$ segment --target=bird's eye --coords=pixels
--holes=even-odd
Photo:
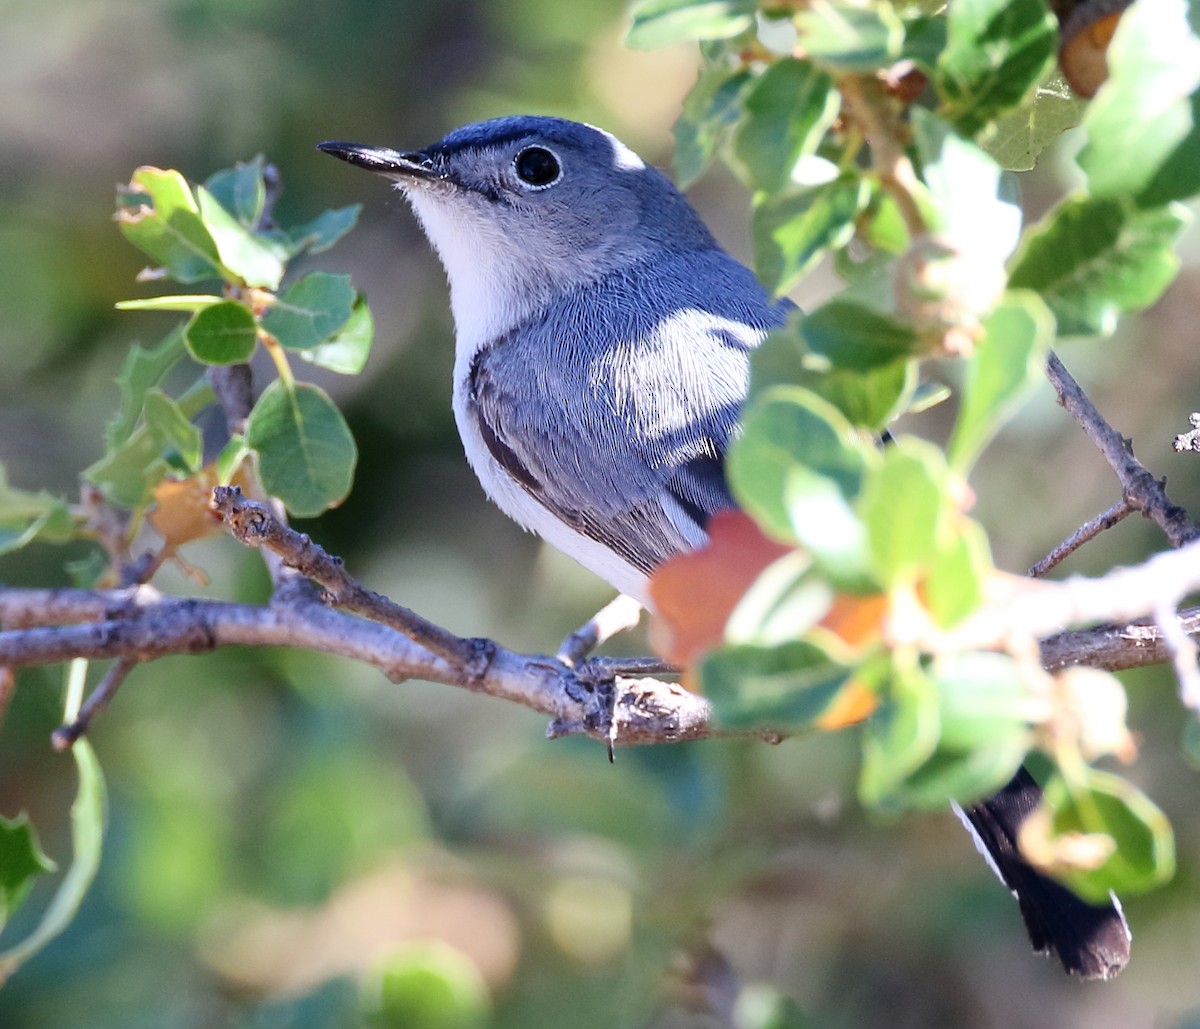
[[[562,173],[559,161],[555,154],[543,147],[531,146],[519,151],[514,160],[514,168],[519,178],[528,185],[535,188],[545,188],[558,181]]]

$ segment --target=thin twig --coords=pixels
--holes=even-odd
[[[1041,577],[1060,563],[1073,552],[1105,530],[1116,525],[1136,509],[1128,499],[1124,498],[1101,514],[1085,523],[1030,568],[1027,575],[1036,578]]]
[[[341,560],[329,554],[309,537],[286,526],[266,504],[246,499],[237,486],[214,488],[211,506],[224,520],[234,536],[247,545],[266,548],[281,557],[286,564],[326,588],[331,605],[359,614],[397,629],[432,653],[459,667],[471,678],[481,677],[489,659],[490,642],[459,637],[385,597],[362,586],[347,573]]]
[[[113,664],[81,708],[75,720],[58,728],[51,736],[52,743],[56,750],[63,751],[68,749],[87,732],[93,717],[105,709],[113,696],[138,663],[136,659],[122,658]]]
[[[1172,546],[1177,548],[1200,538],[1200,530],[1182,507],[1174,504],[1167,498],[1162,482],[1154,477],[1133,455],[1126,439],[1106,422],[1055,354],[1050,353],[1047,365],[1047,375],[1057,392],[1059,400],[1098,448],[1121,482],[1124,496],[1135,509],[1156,522],[1166,535]]]
[[[872,165],[879,177],[881,186],[895,201],[910,234],[915,237],[925,233],[929,227],[915,197],[922,187],[903,143],[904,127],[894,111],[896,104],[877,80],[863,76],[848,75],[837,83],[845,102],[844,115],[859,127],[870,144]]]

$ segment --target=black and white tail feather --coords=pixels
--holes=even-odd
[[[1095,905],[1085,902],[1061,884],[1036,871],[1021,855],[1016,844],[1021,825],[1041,801],[1041,789],[1023,767],[1005,788],[991,798],[966,809],[954,804],[954,809],[974,839],[977,849],[1016,898],[1035,952],[1056,955],[1066,972],[1088,979],[1110,979],[1119,973],[1129,961],[1131,934],[1117,896],[1110,894],[1109,904]]]

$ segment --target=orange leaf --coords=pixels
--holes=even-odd
[[[743,512],[731,509],[717,512],[708,523],[709,543],[700,549],[671,558],[656,569],[650,579],[649,590],[656,610],[651,626],[651,638],[656,650],[671,662],[690,669],[705,652],[723,643],[725,626],[735,606],[762,570],[792,549],[765,536],[754,521]]]
[[[851,679],[840,690],[829,707],[813,724],[819,729],[826,731],[832,731],[862,722],[872,714],[878,705],[878,694],[856,679]]]

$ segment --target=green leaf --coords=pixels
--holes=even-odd
[[[291,258],[305,252],[316,254],[329,249],[355,226],[362,207],[361,203],[340,208],[328,210],[304,225],[286,230],[285,256]]]
[[[34,828],[26,813],[22,813],[12,820],[0,816],[0,930],[2,930],[9,917],[19,906],[37,877],[41,874],[56,871],[56,864],[44,854]]]
[[[863,371],[892,363],[913,353],[918,342],[915,331],[907,323],[852,301],[834,299],[801,319],[798,325],[800,333],[811,354],[818,356],[832,367]],[[812,362],[806,362],[810,368],[815,366]]]
[[[196,189],[201,219],[215,243],[223,266],[227,272],[248,286],[276,290],[281,282],[284,271],[283,263],[267,242],[256,236],[223,207],[202,185]]]
[[[843,348],[833,339],[834,329],[845,328],[852,334],[856,323],[853,317],[849,326],[839,326],[821,316],[813,325],[814,337],[827,353],[812,353],[802,333],[805,321],[794,321],[784,328],[773,332],[751,355],[751,397],[779,384],[800,385],[831,403],[854,425],[875,434],[907,407],[908,399],[916,385],[915,361],[898,359],[861,370],[858,365],[868,364],[890,338],[899,343],[899,335],[891,336],[883,323],[879,323],[875,346],[868,345],[859,350],[851,334]],[[851,366],[843,369],[831,362],[831,355]]]
[[[264,209],[266,194],[263,157],[259,155],[249,162],[239,162],[232,168],[215,172],[205,183],[205,189],[241,224],[249,229],[255,229]]]
[[[1074,93],[1062,77],[1056,75],[1039,86],[1032,97],[1020,106],[1001,115],[979,136],[978,143],[1002,168],[1013,171],[1026,171],[1034,168],[1041,151],[1068,129],[1078,125],[1088,107],[1087,101]]]
[[[863,739],[863,757],[858,789],[861,802],[868,807],[894,806],[904,782],[935,753],[940,729],[937,691],[931,680],[918,667],[893,674],[880,706],[866,724]]]
[[[72,751],[79,777],[79,787],[70,814],[73,855],[71,864],[41,921],[29,936],[0,954],[0,986],[18,968],[60,934],[72,922],[99,869],[105,821],[106,794],[102,771],[89,743],[85,737],[73,744]],[[76,659],[69,667],[68,697],[63,722],[68,724],[77,716],[88,662]]]
[[[1120,200],[1077,197],[1066,200],[1027,235],[1014,259],[1009,278],[1010,287],[1037,290],[1056,316],[1059,335],[1108,335],[1114,330],[1119,313],[1142,309],[1157,299],[1175,275],[1179,264],[1171,246],[1187,222],[1186,212],[1176,206],[1140,211]]]
[[[171,471],[173,462],[184,471],[194,471],[200,461],[202,436],[190,420],[214,398],[210,386],[202,381],[176,402],[156,390],[148,390],[143,397],[144,419],[125,440],[108,448],[104,456],[83,472],[84,478],[101,488],[107,498],[118,506],[135,509],[150,500],[154,487]]]
[[[0,555],[17,550],[36,539],[54,543],[65,542],[74,536],[74,525],[67,505],[63,500],[45,491],[33,493],[9,486],[5,466],[0,463]]]
[[[1042,0],[957,0],[948,7],[947,44],[938,61],[935,80],[943,100],[943,113],[964,135],[972,136],[996,117],[1018,106],[1051,68],[1058,45],[1057,25]]]
[[[856,175],[843,175],[831,182],[796,193],[762,194],[755,206],[753,230],[756,269],[763,284],[776,296],[789,291],[813,268],[827,250],[844,246],[853,236],[857,217],[866,207],[871,193],[868,181]]]
[[[876,435],[908,408],[909,399],[916,385],[916,360],[899,360],[864,371],[836,368],[826,372],[804,371],[798,378],[798,383],[832,404],[855,426]]]
[[[1100,197],[1135,196],[1141,206],[1153,207],[1200,192],[1200,62],[1200,42],[1188,21],[1189,4],[1182,0],[1140,0],[1124,13],[1106,54],[1110,76],[1089,107],[1084,123],[1088,141],[1077,161],[1088,176],[1090,191]]]
[[[720,140],[741,115],[744,95],[755,78],[747,68],[722,64],[704,66],[697,81],[684,99],[682,111],[673,128],[675,143],[673,166],[679,188],[685,189],[699,178],[713,158]]]
[[[474,961],[463,952],[439,939],[409,941],[388,955],[364,990],[364,1025],[370,1029],[484,1029],[490,1024],[488,988]]]
[[[201,462],[203,441],[201,432],[190,420],[178,403],[159,390],[153,389],[146,394],[144,411],[146,428],[159,443],[160,448],[173,448],[188,471],[198,471]]]
[[[310,384],[289,385],[277,379],[267,387],[250,414],[246,430],[247,443],[258,452],[260,474],[265,492],[280,499],[292,514],[301,517],[312,517],[341,502],[349,492],[357,456],[354,440],[339,410],[322,390]]]
[[[166,171],[151,167],[141,167],[134,172],[129,189],[118,208],[117,217],[120,229],[127,239],[167,270],[174,279],[185,283],[224,276],[216,243],[200,217],[199,208],[187,182],[177,171]]]
[[[166,374],[186,352],[183,330],[176,327],[154,348],[132,347],[128,352],[121,370],[116,380],[121,392],[118,414],[105,426],[106,445],[110,449],[124,443],[133,432],[143,409],[146,392],[159,383]]]
[[[940,55],[945,48],[947,40],[946,18],[940,16],[919,15],[905,20],[904,27],[904,38],[901,59],[911,60],[928,74],[932,74]]]
[[[742,415],[743,432],[730,449],[727,466],[730,486],[738,500],[771,534],[783,539],[794,539],[791,514],[787,498],[787,479],[795,469],[804,469],[830,480],[842,495],[851,499],[858,493],[865,465],[874,458],[873,452],[834,408],[811,393],[796,387],[777,387],[755,399]]]
[[[1012,776],[1031,740],[1030,725],[1040,721],[1045,702],[1034,696],[1020,665],[1006,654],[983,652],[964,652],[935,662],[929,670],[929,675],[938,692],[941,730],[940,746],[951,750],[968,751],[1012,738],[1016,751],[1013,767],[1000,785]]]
[[[263,315],[262,327],[287,349],[309,350],[331,338],[344,327],[352,315],[356,296],[348,275],[339,275],[314,271],[289,287]]]
[[[896,787],[889,801],[896,807],[944,810],[948,801],[971,803],[995,793],[1010,780],[1022,763],[1028,748],[1027,741],[1016,733],[969,750],[937,749],[929,759]]]
[[[118,302],[115,306],[117,310],[146,311],[175,311],[194,312],[217,303],[221,303],[223,298],[216,295],[170,295],[136,299]]]
[[[977,523],[965,518],[954,532],[946,534],[939,541],[923,583],[923,600],[938,626],[950,628],[980,608],[986,599],[987,582],[993,567],[987,535]]]
[[[209,365],[228,365],[247,362],[257,345],[257,325],[251,311],[240,301],[226,300],[203,308],[195,313],[187,324],[184,331],[187,348],[196,360]]]
[[[828,710],[853,670],[833,660],[821,647],[804,641],[791,641],[777,646],[729,645],[712,652],[705,659],[700,670],[705,695],[710,699],[718,722],[730,728],[757,727],[793,731],[809,728]]]
[[[374,325],[371,313],[362,294],[357,294],[350,319],[335,336],[312,349],[300,351],[300,356],[307,361],[340,374],[357,374],[362,371],[369,357],[374,335]]]
[[[1003,423],[1012,416],[1042,379],[1046,354],[1054,335],[1054,318],[1038,295],[1028,292],[1012,292],[984,321],[985,335],[967,360],[961,405],[948,453],[951,466],[961,473],[966,472]]]
[[[126,440],[111,449],[99,460],[84,470],[83,477],[101,489],[108,500],[119,507],[134,509],[150,499],[151,490],[169,472],[169,464],[163,455],[160,441],[144,426],[139,426]]]
[[[757,79],[746,95],[743,104],[745,115],[736,132],[734,142],[735,153],[754,189],[775,193],[787,184],[799,159],[815,152],[826,130],[832,125],[840,107],[840,97],[832,79],[809,62],[788,58],[774,63]]]
[[[935,446],[912,437],[902,437],[884,449],[881,462],[870,470],[864,481],[858,505],[859,515],[867,527],[869,549],[879,580],[890,587],[915,580],[935,555],[945,513],[949,506],[947,474],[942,454]]]
[[[890,3],[883,0],[868,7],[834,3],[823,4],[819,9],[800,10],[794,17],[798,36],[798,46],[813,62],[834,74],[873,72],[891,66],[899,59],[904,41],[904,27]]]
[[[1075,892],[1085,899],[1098,903],[1106,901],[1110,890],[1126,893],[1143,892],[1169,881],[1175,871],[1175,850],[1171,826],[1164,814],[1148,797],[1123,778],[1088,768],[1082,782],[1069,782],[1061,775],[1054,775],[1045,786],[1045,803],[1051,813],[1051,826],[1054,834],[1075,833],[1109,835],[1116,845],[1114,852],[1098,867],[1090,870],[1056,868],[1056,874]]]
[[[689,40],[726,38],[740,34],[754,24],[755,0],[643,0],[633,8],[633,21],[625,42],[634,49],[649,49]]]

